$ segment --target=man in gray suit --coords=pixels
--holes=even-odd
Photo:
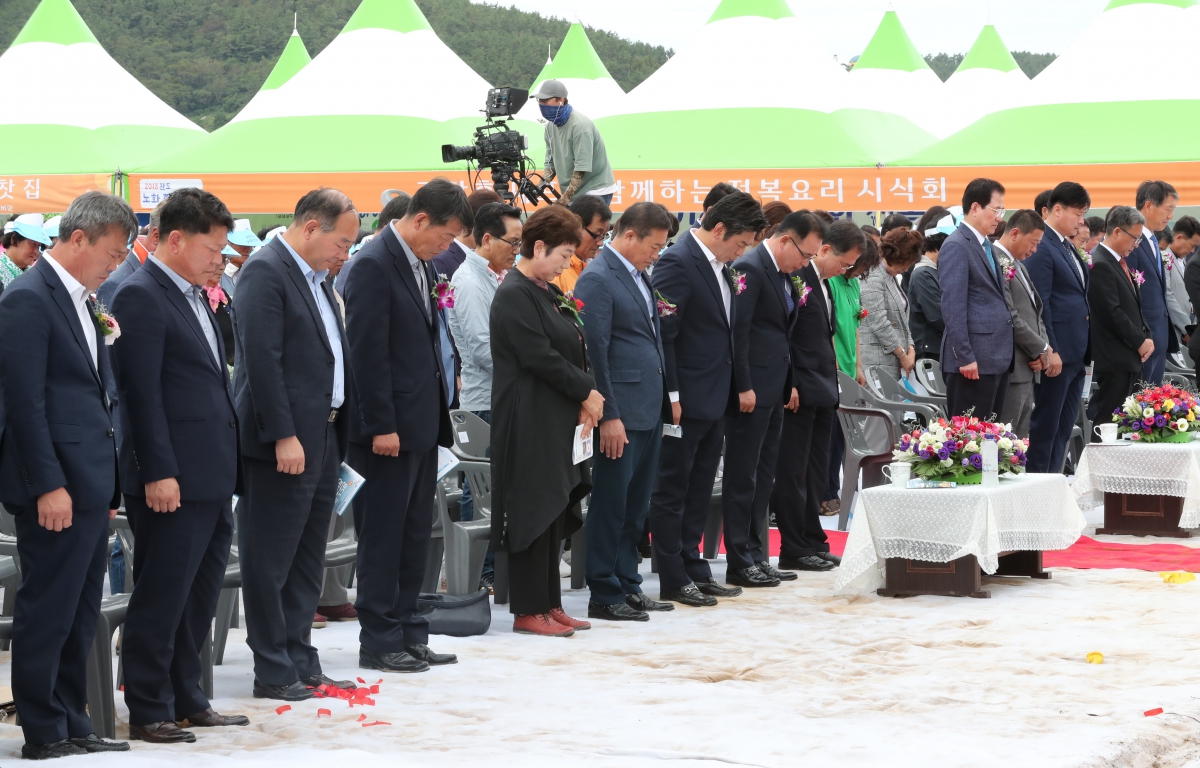
[[[654,601],[641,591],[637,547],[642,535],[663,436],[663,424],[672,422],[663,371],[664,359],[656,298],[645,273],[667,243],[671,215],[654,203],[637,203],[626,210],[619,220],[612,240],[580,276],[573,295],[584,303],[583,325],[597,389],[604,397],[604,411],[592,474],[593,491],[586,521],[588,544],[586,576],[591,593],[588,617],[618,621],[647,621],[649,611],[673,610],[674,604]]]
[[[246,492],[237,509],[248,642],[254,657],[254,697],[292,701],[313,698],[312,689],[326,686],[353,689],[354,683],[326,678],[310,638],[312,620],[321,591],[326,542],[348,436],[347,412],[354,413],[345,328],[327,276],[330,268],[345,261],[358,233],[358,217],[350,199],[334,189],[310,191],[297,204],[292,225],[246,262],[239,275],[239,310],[235,318],[236,345],[235,391]]]
[[[1006,223],[1002,222],[1003,235],[994,245],[995,251],[1000,257],[1014,329],[1014,362],[1008,390],[1000,416],[1001,422],[1012,424],[1013,430],[1020,438],[1028,437],[1032,410],[1034,381],[1047,366],[1050,349],[1042,313],[1042,302],[1025,267],[1022,262],[1036,250],[1045,232],[1045,222],[1033,210],[1019,210]]]

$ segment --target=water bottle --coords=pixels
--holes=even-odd
[[[981,447],[982,469],[982,487],[995,487],[999,485],[998,460],[998,446],[994,435],[988,434],[985,438]]]

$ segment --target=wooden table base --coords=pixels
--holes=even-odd
[[[1179,497],[1105,493],[1104,502],[1104,526],[1097,529],[1097,534],[1171,537],[1180,538],[1190,538],[1193,533],[1178,526],[1182,512],[1183,499]]]
[[[887,558],[885,573],[885,587],[876,591],[879,595],[887,597],[901,597],[923,595],[962,596],[977,598],[990,598],[990,592],[982,588],[982,572],[975,556],[969,555],[947,563],[935,563],[926,561],[898,558]],[[1038,579],[1049,579],[1052,575],[1042,569],[1042,551],[1018,551],[1000,555],[996,576],[1026,576]]]

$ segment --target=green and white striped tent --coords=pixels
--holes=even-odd
[[[870,109],[909,120],[921,130],[935,135],[938,128],[937,113],[942,102],[943,84],[914,45],[895,11],[889,10],[885,14],[868,44],[850,72],[848,78],[852,103],[859,109]],[[872,144],[883,137],[878,128],[870,134],[858,134],[869,150]],[[888,160],[896,156],[882,158]]]
[[[275,98],[280,88],[310,62],[311,58],[297,29],[294,29],[284,49],[260,89],[237,117],[249,109],[252,113],[261,109],[270,109],[269,105],[264,107],[263,102],[268,102]]]
[[[561,82],[567,87],[569,103],[593,120],[619,111],[627,95],[612,77],[589,40],[582,24],[573,22],[557,52],[536,77],[529,90],[533,94],[543,81],[553,79]],[[518,118],[533,121],[540,119],[540,113],[534,100],[521,109]]]
[[[967,126],[987,114],[1025,103],[1029,97],[1030,80],[1017,63],[994,26],[986,25],[957,69],[946,82],[939,103],[943,108],[936,110],[938,135],[947,136]]]

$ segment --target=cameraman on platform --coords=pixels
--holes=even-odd
[[[561,195],[557,202],[565,206],[580,194],[593,195],[601,198],[609,206],[617,188],[603,140],[591,120],[568,104],[566,87],[558,80],[546,80],[530,98],[538,100],[541,115],[547,122],[545,131],[546,161],[543,176],[547,182],[558,178]]]

